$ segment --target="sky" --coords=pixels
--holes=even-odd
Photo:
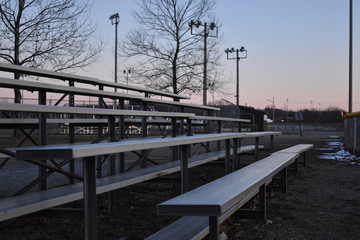
[[[289,109],[295,110],[306,108],[325,109],[334,105],[348,111],[349,67],[349,1],[338,0],[218,0],[216,10],[221,25],[219,32],[224,36],[219,48],[222,52],[227,48],[239,48],[243,45],[248,51],[248,57],[240,61],[240,85],[239,92],[240,104],[260,108],[272,105],[273,98],[276,108],[284,109],[288,103]],[[118,30],[119,42],[123,41],[125,36],[131,29],[137,27],[131,13],[138,8],[134,0],[111,0],[105,1],[95,0],[93,8],[94,21],[98,23],[98,31],[107,44],[101,58],[85,75],[89,75],[104,79],[113,79],[114,65],[114,29],[108,17],[114,13],[119,13],[120,21]],[[359,29],[360,19],[360,5],[359,1],[353,1],[353,57],[353,111],[360,111],[360,78],[359,73],[360,33]],[[224,97],[235,104],[236,74],[236,60],[227,60],[225,51],[220,63],[225,70],[225,77],[231,80],[228,89],[231,94]],[[119,64],[120,73],[128,66],[120,59]],[[199,96],[191,101],[201,103],[203,97]],[[119,82],[125,80],[121,73]],[[222,98],[215,94],[215,100]],[[207,100],[212,100],[210,93]]]
[[[246,59],[240,60],[240,104],[262,109],[273,104],[273,99],[276,108],[285,109],[287,104],[289,109],[296,110],[307,108],[324,109],[335,106],[348,111],[349,67],[349,0],[217,0],[217,5],[215,10],[221,24],[219,30],[223,38],[219,48],[223,54],[220,65],[224,68],[224,77],[231,80],[227,88],[230,94],[224,97],[235,104],[236,70],[236,60],[226,60],[225,48],[239,48],[243,46],[248,50]],[[107,43],[99,61],[85,71],[80,71],[75,73],[112,81],[114,72],[114,50],[115,28],[109,20],[109,16],[119,12],[120,20],[118,27],[119,45],[123,41],[127,33],[136,26],[131,13],[137,9],[136,0],[93,0],[92,19],[98,26],[97,34]],[[354,16],[353,51],[353,111],[360,111],[360,78],[359,73],[360,47],[359,43],[360,37],[360,1],[353,1]],[[123,59],[119,59],[119,82],[126,82],[125,77],[122,73],[129,65]],[[191,102],[202,104],[202,96],[196,97],[192,96]],[[218,100],[222,97],[215,94],[214,99]],[[208,94],[208,100],[212,102],[212,96]],[[128,80],[131,84],[131,73]]]

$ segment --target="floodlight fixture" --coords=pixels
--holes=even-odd
[[[192,35],[201,36],[205,37],[204,38],[204,68],[203,89],[203,105],[207,105],[207,92],[206,94],[207,88],[207,38],[210,37],[217,37],[218,35],[218,28],[214,22],[209,23],[207,22],[202,23],[200,20],[191,20],[188,24]],[[194,31],[194,27],[197,29],[201,26],[203,26],[205,30],[201,31],[198,30]]]
[[[111,20],[111,24],[114,25],[115,25],[115,74],[114,79],[115,77],[115,83],[117,83],[117,54],[118,38],[117,33],[118,29],[119,19],[119,15],[117,12],[109,17],[109,20]],[[115,88],[115,93],[117,90],[117,88]]]

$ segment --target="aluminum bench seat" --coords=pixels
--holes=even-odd
[[[274,153],[270,156],[263,159],[224,177],[209,183],[192,191],[176,197],[158,205],[158,213],[161,215],[177,215],[184,216],[162,229],[147,238],[148,240],[177,239],[203,239],[209,232],[209,225],[212,225],[212,231],[210,239],[217,239],[218,235],[218,225],[226,219],[260,191],[259,184],[268,185],[271,181],[273,176],[297,161],[299,154],[305,152],[314,146],[311,144],[300,144]],[[218,218],[211,222],[210,218]],[[285,172],[285,180],[286,178],[286,170]],[[260,175],[257,177],[253,175]]]
[[[305,167],[307,163],[307,154],[306,156],[307,151],[313,148],[315,146],[312,144],[300,144],[284,149],[280,150],[279,153],[298,153],[302,155],[303,155],[303,161],[302,163]],[[296,163],[296,170],[297,172],[298,161]]]
[[[78,200],[83,199],[83,183],[79,183],[58,187],[38,192],[28,193],[23,195],[1,199],[0,200],[0,221],[2,221],[16,217],[21,216],[57,206]],[[96,179],[96,193],[99,194],[107,192],[149,180],[172,173],[180,171],[180,161],[173,161],[150,167],[115,175],[114,175]],[[215,152],[200,154],[189,158],[189,168],[201,165],[224,157],[225,155],[224,151],[217,151]],[[243,146],[238,148],[238,153],[242,153],[252,151],[256,148],[253,144],[248,146]]]
[[[109,120],[105,119],[96,119],[90,118],[92,119],[77,118],[73,119],[67,118],[49,118],[46,120],[48,124],[64,124],[69,125],[67,124],[82,125],[96,125],[100,124],[107,125]],[[7,128],[14,125],[22,125],[25,129],[25,126],[34,126],[39,124],[39,118],[0,118],[0,128]],[[147,119],[146,122],[149,125],[161,124],[162,125],[170,125],[172,120],[162,119]],[[125,118],[124,122],[130,124],[141,124],[143,120],[139,119],[129,119]],[[116,119],[115,122],[118,123],[120,119]],[[180,123],[179,119],[176,123]],[[198,123],[191,123],[196,125]],[[186,125],[186,121],[184,124]]]
[[[189,119],[194,120],[204,120],[217,121],[221,121],[236,122],[248,123],[252,122],[248,119],[231,118],[223,117],[206,116],[194,116],[189,118]]]
[[[185,216],[150,236],[146,239],[201,239],[211,231],[210,235],[210,239],[217,239],[218,235],[218,225],[246,203],[246,202],[259,193],[261,186],[266,186],[271,182],[273,177],[288,166],[294,163],[299,154],[293,153],[274,153],[274,154],[239,170],[207,184],[165,202],[157,205],[158,215],[181,216]],[[182,231],[178,232],[180,228]]]
[[[278,151],[278,153],[302,153],[307,151],[314,147],[314,145],[312,144],[300,144]]]

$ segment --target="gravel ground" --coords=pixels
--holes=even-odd
[[[342,136],[342,133],[334,132],[304,132],[304,136],[300,137],[298,133],[287,133],[275,138],[275,151],[299,143],[313,143],[316,147],[308,153],[308,164],[306,168],[301,167],[297,176],[290,174],[289,179],[288,194],[274,192],[268,193],[267,206],[267,221],[262,221],[243,219],[236,213],[221,227],[224,231],[222,236],[231,239],[359,239],[360,231],[358,227],[360,223],[360,166],[340,164],[332,160],[323,160],[316,157],[322,153],[320,149],[328,142],[341,140],[329,136]],[[111,216],[107,215],[107,199],[105,194],[98,197],[99,217],[99,239],[142,239],[173,221],[173,218],[157,217],[155,210],[156,204],[179,194],[179,182],[159,181],[151,181],[122,189],[117,192],[120,200],[117,212]],[[0,240],[15,239],[53,239],[83,239],[83,220],[73,219],[28,218],[20,218],[0,223]],[[191,187],[194,188],[222,175],[223,167],[216,165],[208,165],[191,169]],[[245,155],[240,158],[243,163],[249,163],[253,160],[253,156]],[[67,205],[67,207],[81,207],[83,202],[79,201]],[[2,192],[4,178],[0,169],[1,185]],[[267,145],[268,141],[262,138],[261,143]],[[243,142],[244,145],[254,143],[248,140]],[[21,172],[17,172],[17,178],[23,177]],[[262,152],[260,156],[265,157],[267,152]]]

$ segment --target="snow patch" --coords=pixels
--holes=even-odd
[[[335,160],[337,162],[341,164],[360,165],[360,157],[358,157],[345,150],[344,150],[342,142],[329,142],[324,148],[320,148],[319,150],[328,151],[336,151],[334,152],[329,152],[323,153],[317,157],[321,159]]]

